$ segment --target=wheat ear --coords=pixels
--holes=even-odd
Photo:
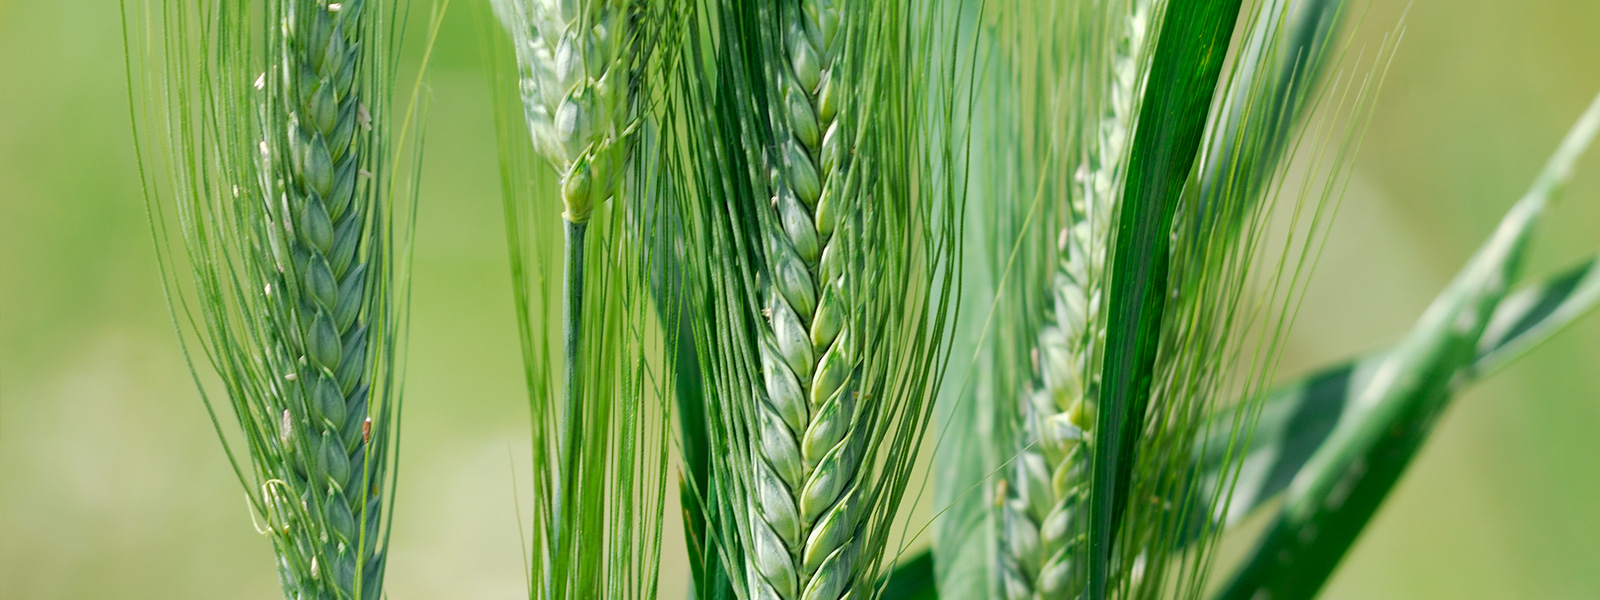
[[[525,116],[537,151],[561,174],[561,190],[567,222],[586,224],[595,205],[613,196],[619,175],[627,160],[634,114],[627,105],[639,62],[633,60],[638,51],[629,30],[631,3],[608,1],[582,2],[553,0],[494,0],[495,9],[515,44]]]
[[[1034,380],[1016,404],[1022,443],[1005,482],[1006,496],[1001,507],[1000,576],[1003,594],[1010,599],[1077,597],[1087,580],[1074,570],[1086,540],[1089,467],[1093,449],[1098,369],[1095,361],[1104,347],[1105,271],[1121,177],[1135,119],[1137,93],[1142,84],[1145,44],[1151,8],[1149,0],[1137,0],[1126,5],[1117,50],[1110,62],[1111,77],[1101,104],[1105,113],[1093,131],[1091,151],[1074,175],[1067,226],[1059,235],[1059,259],[1052,280],[1050,308],[1034,342]]]
[[[667,161],[682,168],[685,182],[675,195],[682,219],[687,298],[695,305],[694,337],[706,393],[704,428],[684,435],[703,435],[712,444],[710,493],[703,494],[712,544],[733,594],[744,598],[830,600],[870,595],[941,370],[957,272],[945,271],[959,240],[956,198],[958,170],[948,134],[953,111],[927,64],[949,58],[940,54],[953,12],[931,5],[926,13],[894,2],[845,4],[813,0],[761,3],[728,1],[697,4],[701,11],[689,19],[687,60],[667,114],[682,115],[662,127],[687,133]],[[699,589],[711,595],[723,593],[714,572]]]
[[[767,228],[764,236],[771,276],[765,283],[767,331],[762,332],[761,359],[766,398],[759,413],[761,443],[752,462],[756,468],[751,563],[762,577],[751,577],[753,598],[838,598],[853,578],[859,493],[855,476],[862,449],[856,415],[856,392],[852,384],[857,354],[847,323],[842,241],[834,233],[846,200],[841,173],[842,123],[836,118],[839,101],[832,58],[838,53],[840,9],[830,2],[809,0],[787,14],[782,40],[787,64],[776,69],[777,112],[772,119],[777,142],[771,187],[776,226]]]
[[[362,0],[332,6],[321,2],[298,2],[287,7],[288,39],[281,69],[272,69],[270,92],[286,112],[287,146],[280,151],[263,144],[262,169],[266,189],[281,192],[277,221],[267,228],[274,248],[281,250],[281,279],[269,289],[278,329],[294,368],[287,373],[280,436],[287,454],[286,481],[294,496],[277,495],[275,504],[286,527],[299,532],[290,548],[280,547],[286,589],[297,590],[299,597],[350,597],[377,598],[382,558],[374,551],[381,505],[380,489],[371,483],[382,479],[382,462],[367,459],[372,424],[367,409],[369,386],[368,345],[372,338],[362,321],[362,308],[369,302],[367,254],[363,252],[371,203],[361,178],[366,151],[359,131],[368,130],[371,117],[360,97],[357,72],[362,60]],[[364,571],[359,586],[356,571]]]
[[[389,19],[405,10],[390,3],[374,6],[364,0],[272,0],[259,6],[229,2],[164,0],[129,3],[147,29],[124,31],[153,55],[152,60],[130,65],[136,132],[146,164],[147,200],[175,323],[195,325],[201,351],[214,368],[241,430],[251,469],[233,465],[276,552],[283,591],[291,599],[375,600],[381,596],[388,530],[383,507],[392,486],[399,370],[408,254],[392,238],[409,230],[410,211],[392,202],[389,98],[393,80]],[[167,212],[177,213],[184,253],[171,251]],[[174,281],[173,269],[192,268],[192,283]],[[212,386],[195,375],[209,410]],[[164,170],[171,189],[148,181]],[[141,113],[140,91],[148,95],[150,115]]]

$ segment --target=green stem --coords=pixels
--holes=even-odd
[[[581,330],[584,264],[584,242],[588,221],[576,222],[563,218],[565,224],[563,333],[564,347],[563,427],[559,441],[561,468],[556,481],[557,494],[554,499],[554,521],[556,525],[552,534],[558,560],[565,556],[561,533],[563,520],[563,506],[576,500],[574,483],[579,463],[576,445],[582,421],[581,416],[578,364],[581,339]]]

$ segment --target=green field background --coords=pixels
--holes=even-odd
[[[269,544],[252,529],[244,497],[220,450],[178,351],[161,290],[131,141],[118,2],[0,1],[0,600],[117,599],[269,599],[279,597]],[[1279,376],[1380,346],[1403,332],[1523,190],[1561,135],[1600,88],[1600,1],[1416,0],[1406,16],[1404,41],[1391,69],[1329,244],[1313,280]],[[402,470],[388,585],[393,600],[526,597],[512,480],[527,467],[528,422],[521,385],[479,24],[468,0],[456,0],[440,37],[428,86],[432,99],[417,245]],[[1326,590],[1329,599],[1439,598],[1600,599],[1600,316],[1591,315],[1459,400]],[[1581,161],[1575,183],[1544,225],[1530,259],[1530,273],[1549,272],[1600,248],[1600,151]],[[1354,44],[1370,55],[1408,6],[1404,1],[1376,0]],[[676,559],[663,567],[664,596],[681,595],[687,567]],[[681,552],[673,504],[665,555]],[[1241,536],[1224,544],[1228,556],[1246,547]]]

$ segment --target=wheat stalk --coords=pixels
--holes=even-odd
[[[553,504],[554,521],[562,522],[563,505],[575,501],[575,486],[567,483],[575,479],[579,460],[575,439],[583,429],[581,399],[583,395],[581,369],[584,294],[585,242],[591,213],[597,203],[603,203],[615,193],[619,173],[628,161],[633,111],[627,103],[635,85],[632,56],[638,49],[630,32],[630,11],[637,8],[626,2],[562,2],[555,0],[495,0],[494,7],[515,45],[525,117],[537,151],[560,173],[565,243],[563,307],[564,368],[563,428],[558,446],[561,461]],[[563,540],[555,536],[557,549]]]
[[[543,598],[654,597],[667,453],[665,422],[671,391],[655,371],[660,341],[646,323],[651,271],[661,260],[656,239],[647,236],[658,221],[659,158],[648,149],[634,161],[635,147],[654,149],[658,143],[650,107],[661,64],[669,60],[680,7],[670,0],[495,0],[492,4],[514,51],[516,66],[492,71],[497,88],[515,89],[519,104],[497,94],[496,116],[500,123],[502,189],[530,407],[534,421],[534,507],[530,596]],[[561,299],[563,381],[558,395],[548,376],[552,281],[542,274],[542,239],[556,212],[543,195],[534,193],[535,154],[559,174],[564,256]],[[670,299],[656,298],[660,315],[677,315]],[[511,138],[504,125],[516,121],[519,134]],[[501,78],[515,72],[515,85]]]

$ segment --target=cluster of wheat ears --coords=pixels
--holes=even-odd
[[[655,598],[662,552],[687,552],[693,598],[1313,598],[1414,455],[1453,393],[1520,354],[1600,301],[1600,265],[1594,257],[1540,282],[1517,285],[1522,247],[1600,124],[1597,99],[1493,235],[1394,347],[1287,382],[1273,382],[1277,356],[1332,218],[1398,34],[1365,55],[1338,32],[1361,8],[1339,0],[1070,0],[1055,2],[844,0],[492,0],[478,14],[502,25],[484,29],[501,155],[503,202],[534,444],[528,572],[530,598]],[[400,86],[409,3],[390,0],[124,0],[129,82],[154,238],[184,351],[261,533],[271,540],[287,599],[366,600],[382,597],[395,480],[421,121],[417,85]],[[1226,578],[1212,581],[1212,549],[1226,527],[1268,505],[1277,515],[1251,555]],[[661,548],[670,471],[676,474],[687,548]],[[934,486],[931,500],[905,493],[923,469]],[[922,527],[902,522],[924,500],[936,516]],[[434,6],[425,51],[444,9]]]

